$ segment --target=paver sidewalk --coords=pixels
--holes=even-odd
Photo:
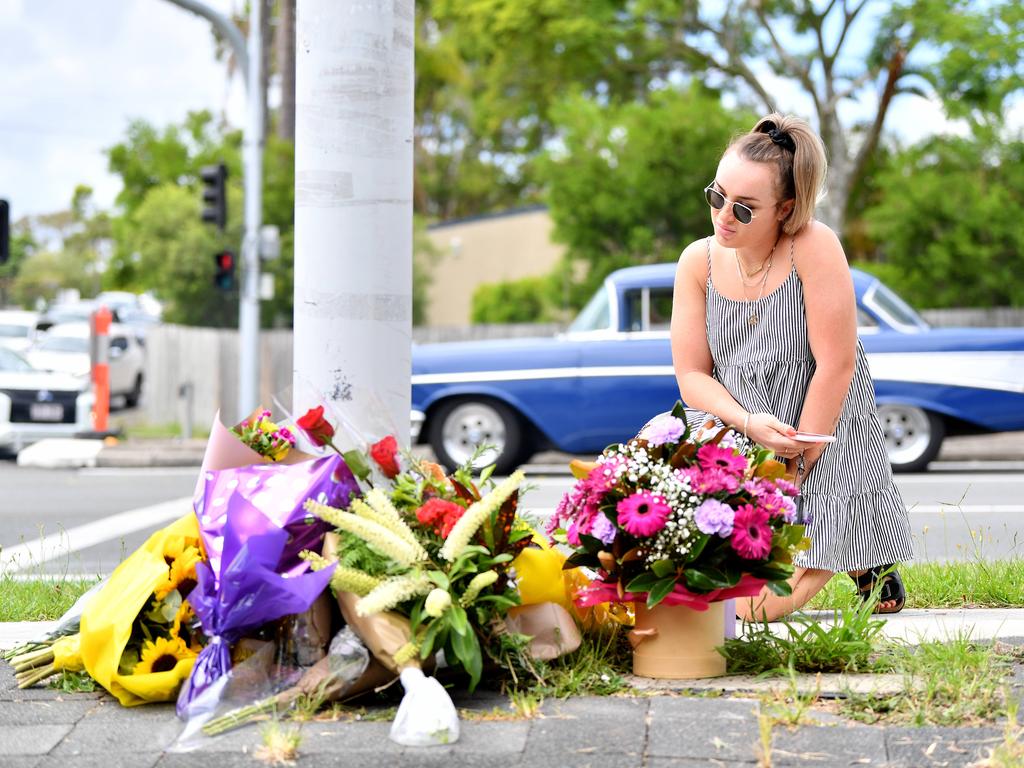
[[[756,766],[760,754],[759,701],[748,694],[681,696],[649,689],[633,696],[589,697],[545,701],[533,718],[515,719],[507,697],[482,690],[472,697],[456,693],[456,705],[464,709],[459,742],[445,747],[403,748],[388,739],[389,722],[308,722],[303,725],[298,765],[352,768],[394,766],[461,768],[576,766],[666,768],[670,766]],[[154,705],[125,709],[105,693],[69,694],[41,687],[18,691],[10,666],[0,663],[0,765],[4,768],[150,768],[259,766],[252,755],[261,742],[259,726],[249,726],[208,741],[196,752],[165,751],[175,743],[182,729],[171,705]],[[926,728],[858,725],[829,714],[810,713],[810,723],[791,730],[776,724],[770,737],[773,766],[817,765],[822,766],[857,765],[920,768],[924,766],[970,766],[1003,740],[1002,727]],[[887,619],[887,633],[902,637],[923,626],[927,638],[972,627],[976,638],[995,637],[1024,646],[1024,610],[966,611],[907,611]],[[0,624],[0,648],[39,632],[40,624]],[[1017,665],[1011,695],[1024,700],[1024,665]]]

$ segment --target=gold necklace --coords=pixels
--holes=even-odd
[[[752,287],[758,284],[756,280],[752,283],[747,283],[742,273],[745,273],[747,278],[751,277],[761,272],[771,260],[777,247],[780,237],[777,237],[766,259],[755,269],[751,271],[747,271],[744,265],[741,270],[741,274],[740,278],[742,283],[748,287]],[[738,256],[738,251],[733,249],[735,258],[739,269],[741,262]]]
[[[746,303],[749,314],[747,321],[748,326],[755,326],[759,321],[758,315],[752,306],[752,302],[747,296],[745,288],[747,284],[742,280],[742,274],[737,254],[737,272],[744,287],[743,289],[744,299]],[[771,257],[774,252],[774,246],[769,257],[766,270],[762,279],[757,299],[753,300],[756,302],[762,298],[767,279],[770,273],[772,265]]]

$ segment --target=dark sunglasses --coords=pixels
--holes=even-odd
[[[744,225],[748,224],[757,216],[751,208],[741,203],[731,201],[722,194],[711,185],[704,188],[704,193],[707,203],[713,208],[717,210],[723,209],[727,203],[732,202],[732,211],[737,221]]]

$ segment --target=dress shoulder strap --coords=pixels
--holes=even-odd
[[[711,281],[711,238],[710,236],[706,238],[707,273],[707,281]]]

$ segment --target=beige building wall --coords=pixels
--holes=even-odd
[[[432,271],[432,281],[428,291],[428,305],[426,309],[426,324],[432,326],[467,325],[470,321],[472,295],[478,285],[546,274],[553,269],[564,251],[564,247],[551,241],[552,222],[546,209],[529,209],[436,225],[430,228],[428,234],[439,255]]]

